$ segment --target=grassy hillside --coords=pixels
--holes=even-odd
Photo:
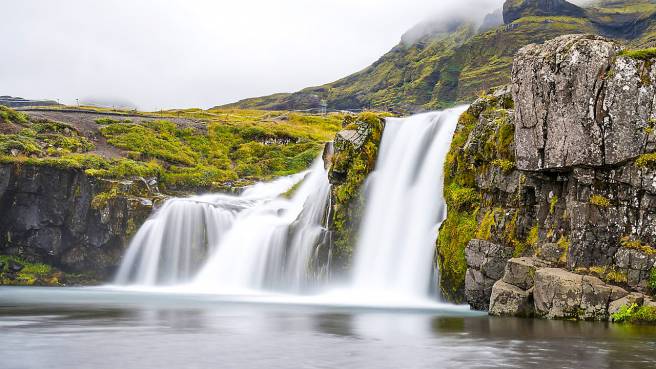
[[[473,24],[462,22],[456,27],[432,33],[410,43],[404,40],[368,68],[340,80],[322,86],[308,88],[292,94],[280,94],[244,100],[223,107],[233,108],[283,109],[288,110],[318,108],[320,100],[326,100],[331,109],[358,109],[365,108],[409,112],[441,108],[461,102],[470,102],[480,92],[509,82],[512,56],[522,47],[531,43],[538,43],[564,34],[575,33],[594,33],[616,38],[635,47],[648,47],[656,44],[656,3],[649,0],[599,1],[585,10],[577,11],[569,5],[560,13],[549,15],[530,6],[522,8],[522,16],[516,20],[480,33]],[[515,7],[520,5],[514,3],[538,3],[542,0],[509,0]]]
[[[217,189],[243,185],[305,170],[321,151],[325,142],[330,140],[341,126],[342,114],[316,116],[305,114],[248,110],[203,110],[197,109],[168,111],[159,113],[117,112],[95,108],[72,109],[65,107],[43,110],[31,110],[26,114],[0,106],[0,162],[24,163],[78,168],[90,175],[113,178],[136,176],[156,176],[164,190]]]

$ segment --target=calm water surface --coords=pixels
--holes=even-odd
[[[493,318],[469,312],[461,307],[443,307],[427,309],[386,309],[263,302],[243,302],[242,298],[124,292],[99,289],[0,287],[0,367],[8,369],[21,368],[159,368],[449,368],[656,368],[656,330],[648,327],[630,327],[600,323],[584,323]]]

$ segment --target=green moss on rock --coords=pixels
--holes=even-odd
[[[350,262],[354,244],[356,243],[355,234],[364,207],[361,189],[367,177],[374,169],[384,126],[384,115],[366,112],[359,115],[355,119],[349,118],[345,126],[353,125],[363,136],[361,142],[353,142],[343,139],[339,134],[334,143],[334,154],[330,162],[329,176],[332,186],[331,192],[332,202],[332,208],[331,229],[333,233],[333,260],[336,268],[345,268]]]

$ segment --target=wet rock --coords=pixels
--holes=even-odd
[[[505,282],[503,280],[499,280],[494,285],[491,292],[489,314],[496,316],[505,316],[528,317],[533,316],[533,301],[532,290],[527,291]]]
[[[523,290],[527,290],[533,287],[535,275],[537,269],[546,266],[545,263],[535,258],[527,257],[522,257],[520,258],[515,258],[511,259],[506,263],[504,275],[502,280],[506,283],[513,285]]]
[[[506,261],[512,257],[513,248],[486,241],[474,239],[470,241],[465,250],[465,254],[468,267],[465,277],[465,297],[472,308],[479,310],[487,310],[489,306],[490,297],[494,283],[503,277]]]
[[[12,273],[17,273],[24,269],[24,266],[20,263],[10,260],[8,263],[8,271]]]
[[[0,164],[0,235],[0,254],[20,255],[28,260],[56,266],[66,272],[89,273],[101,279],[111,274],[118,264],[130,237],[152,212],[152,200],[160,194],[149,192],[154,188],[142,179],[115,181],[91,177],[76,169],[43,166]],[[101,197],[103,201],[93,200]]]

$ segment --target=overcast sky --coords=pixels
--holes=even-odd
[[[305,87],[330,82],[366,67],[400,41],[401,35],[412,26],[432,16],[459,13],[481,15],[501,6],[502,0],[133,0],[21,0],[2,2],[3,13],[0,29],[2,40],[0,63],[0,95],[58,99],[63,103],[74,103],[76,98],[128,101],[145,110],[157,110],[161,108],[196,107],[206,108],[244,98],[279,92],[292,92]]]

